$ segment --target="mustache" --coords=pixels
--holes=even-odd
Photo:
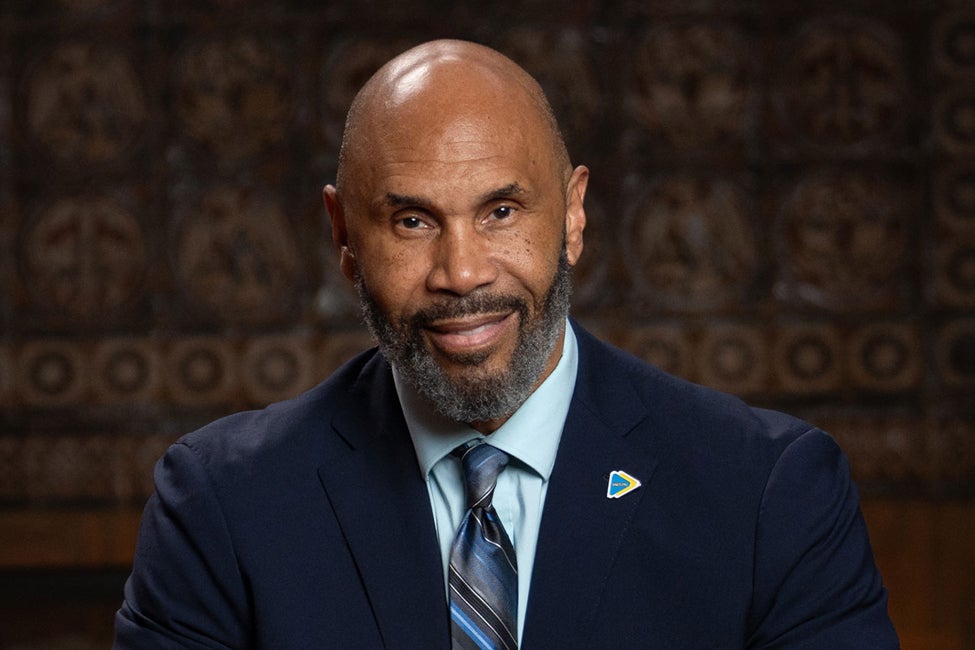
[[[413,328],[425,328],[440,320],[473,316],[481,314],[516,311],[520,314],[523,323],[528,313],[528,304],[524,299],[514,296],[501,294],[475,293],[444,300],[420,309],[409,317],[409,325]]]

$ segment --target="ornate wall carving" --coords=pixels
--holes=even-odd
[[[319,191],[333,176],[345,110],[359,85],[389,56],[431,36],[452,35],[499,46],[537,75],[560,115],[573,157],[593,170],[586,249],[577,271],[574,314],[602,335],[671,372],[804,416],[829,429],[844,446],[866,491],[927,496],[975,495],[975,164],[975,12],[957,3],[830,4],[770,3],[499,3],[495,22],[464,7],[420,2],[395,10],[383,2],[285,3],[13,0],[0,8],[0,329],[0,505],[139,504],[150,489],[150,467],[168,440],[222,413],[285,398],[315,384],[370,340],[359,324],[355,294],[338,271]]]

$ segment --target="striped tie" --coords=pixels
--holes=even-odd
[[[452,647],[456,650],[474,650],[517,649],[517,566],[513,547],[492,504],[492,499],[498,475],[510,459],[504,452],[478,440],[473,440],[457,448],[453,453],[461,458],[466,480],[465,486],[468,510],[452,545],[449,569],[449,579]]]

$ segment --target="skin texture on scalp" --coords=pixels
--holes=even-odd
[[[458,41],[435,41],[409,51],[387,64],[363,87],[350,109],[335,188],[327,185],[324,192],[343,273],[357,285],[366,320],[384,352],[406,378],[445,415],[488,433],[501,425],[559,363],[569,291],[568,270],[579,258],[585,219],[582,203],[589,173],[584,166],[572,170],[552,112],[538,84],[513,62],[487,47]]]
[[[382,139],[384,118],[387,124],[396,118],[393,111],[424,83],[428,82],[433,66],[455,66],[467,78],[478,76],[483,80],[460,84],[460,89],[476,94],[483,89],[482,83],[497,84],[504,94],[521,94],[520,100],[529,100],[536,117],[540,117],[549,142],[546,146],[552,151],[557,172],[564,176],[563,182],[567,182],[571,169],[568,153],[556,119],[549,103],[537,81],[511,60],[492,49],[464,41],[445,40],[426,43],[391,60],[372,76],[356,95],[349,109],[339,157],[336,185],[340,192],[350,185],[349,176],[356,167],[356,154],[371,150]],[[441,105],[428,105],[425,111],[434,116],[445,107]],[[449,109],[452,102],[449,93],[444,99]],[[388,90],[391,85],[399,90],[392,93]]]

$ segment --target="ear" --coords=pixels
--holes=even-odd
[[[586,223],[586,216],[584,208],[584,200],[589,178],[589,169],[584,166],[579,166],[574,169],[569,181],[567,189],[565,222],[566,252],[569,264],[573,266],[577,263],[584,247],[583,238],[583,233]]]
[[[355,256],[350,243],[344,211],[340,202],[337,189],[331,185],[326,185],[323,189],[323,199],[327,210],[330,216],[332,241],[340,255],[340,268],[343,274],[351,281],[355,281],[357,270]]]

